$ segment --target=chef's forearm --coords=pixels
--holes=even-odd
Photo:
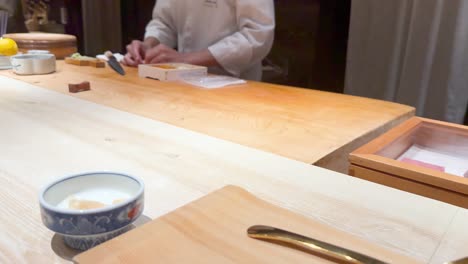
[[[186,53],[182,56],[184,57],[183,62],[195,65],[200,65],[209,67],[216,66],[220,66],[220,65],[215,58],[208,49],[207,49],[200,51],[196,52]]]
[[[153,37],[146,37],[143,42],[144,44],[147,48],[151,48],[155,47],[160,44],[160,42],[157,38]]]

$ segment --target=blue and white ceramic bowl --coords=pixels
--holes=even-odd
[[[75,249],[85,250],[95,246],[128,230],[133,222],[141,215],[144,207],[144,183],[137,178],[119,173],[101,172],[91,172],[62,178],[44,187],[40,193],[40,203],[42,220],[45,226],[55,232],[64,236],[65,243]]]

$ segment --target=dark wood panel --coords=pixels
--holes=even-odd
[[[97,1],[93,0],[82,0],[83,29],[84,37],[84,50],[86,54],[92,56],[103,53],[107,50],[110,50],[114,52],[122,50],[122,37],[121,9],[120,0],[101,0]]]
[[[156,0],[121,0],[122,28],[122,45],[123,49],[122,52],[125,52],[125,46],[133,40],[136,39],[143,39],[147,23],[151,20],[152,16],[152,11]]]
[[[22,11],[22,1],[17,1],[16,4],[15,10],[11,17],[9,17],[7,27],[7,33],[12,33],[27,32],[26,28],[24,24],[24,17]],[[1,3],[0,5],[0,10],[6,9],[6,7],[2,7]]]
[[[312,76],[313,88],[336,92],[343,92],[344,87],[346,63],[348,34],[350,17],[351,0],[320,0],[320,13],[318,34],[319,38],[315,49],[317,56],[313,69]]]
[[[82,12],[82,8],[80,0],[64,0],[65,6],[67,10],[67,23],[65,26],[65,33],[73,35],[77,37],[77,48],[80,53],[84,53],[83,29]]]

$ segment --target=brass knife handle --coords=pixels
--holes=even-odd
[[[468,257],[465,257],[457,260],[446,262],[444,263],[447,264],[468,264]]]
[[[254,238],[271,242],[285,243],[292,246],[324,255],[346,263],[387,264],[387,263],[376,259],[372,257],[343,248],[321,241],[284,230],[268,226],[256,225],[249,228],[247,231],[248,236]]]

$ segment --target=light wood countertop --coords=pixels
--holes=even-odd
[[[465,231],[468,218],[467,210],[440,202],[351,177],[277,155],[212,137],[157,121],[37,87],[0,76],[0,204],[3,211],[0,218],[0,263],[43,263],[64,262],[75,253],[64,247],[60,239],[42,225],[39,211],[38,192],[41,187],[58,177],[89,171],[117,171],[138,176],[145,181],[146,189],[145,217],[156,218],[227,184],[240,185],[260,198],[362,238],[399,253],[411,256],[423,262],[434,263],[461,257],[468,252],[468,238]],[[96,79],[95,92],[103,95],[119,90],[120,77],[105,81],[116,86],[103,86]],[[135,107],[144,102],[142,89],[135,85],[127,93],[134,92]],[[174,86],[181,91],[182,102],[186,93],[209,93],[203,90]],[[214,92],[215,94],[250,88],[233,88]],[[92,93],[81,93],[80,97],[93,97]],[[145,84],[150,80],[136,80]],[[190,108],[185,118],[190,119]],[[172,105],[168,102],[161,110]],[[46,77],[58,79],[60,75]],[[161,89],[155,88],[155,95]],[[161,92],[160,97],[167,96]]]
[[[38,76],[19,76],[9,71],[0,71],[0,74],[80,98],[205,134],[315,165],[342,172],[347,172],[347,158],[349,153],[399,123],[414,115],[414,109],[408,106],[382,101],[339,94],[255,82],[213,90],[203,89],[179,82],[162,82],[137,77],[137,68],[126,68],[127,76],[120,76],[108,67],[100,69],[70,65],[57,61],[57,73]],[[92,91],[73,94],[68,93],[68,84],[89,81]]]

